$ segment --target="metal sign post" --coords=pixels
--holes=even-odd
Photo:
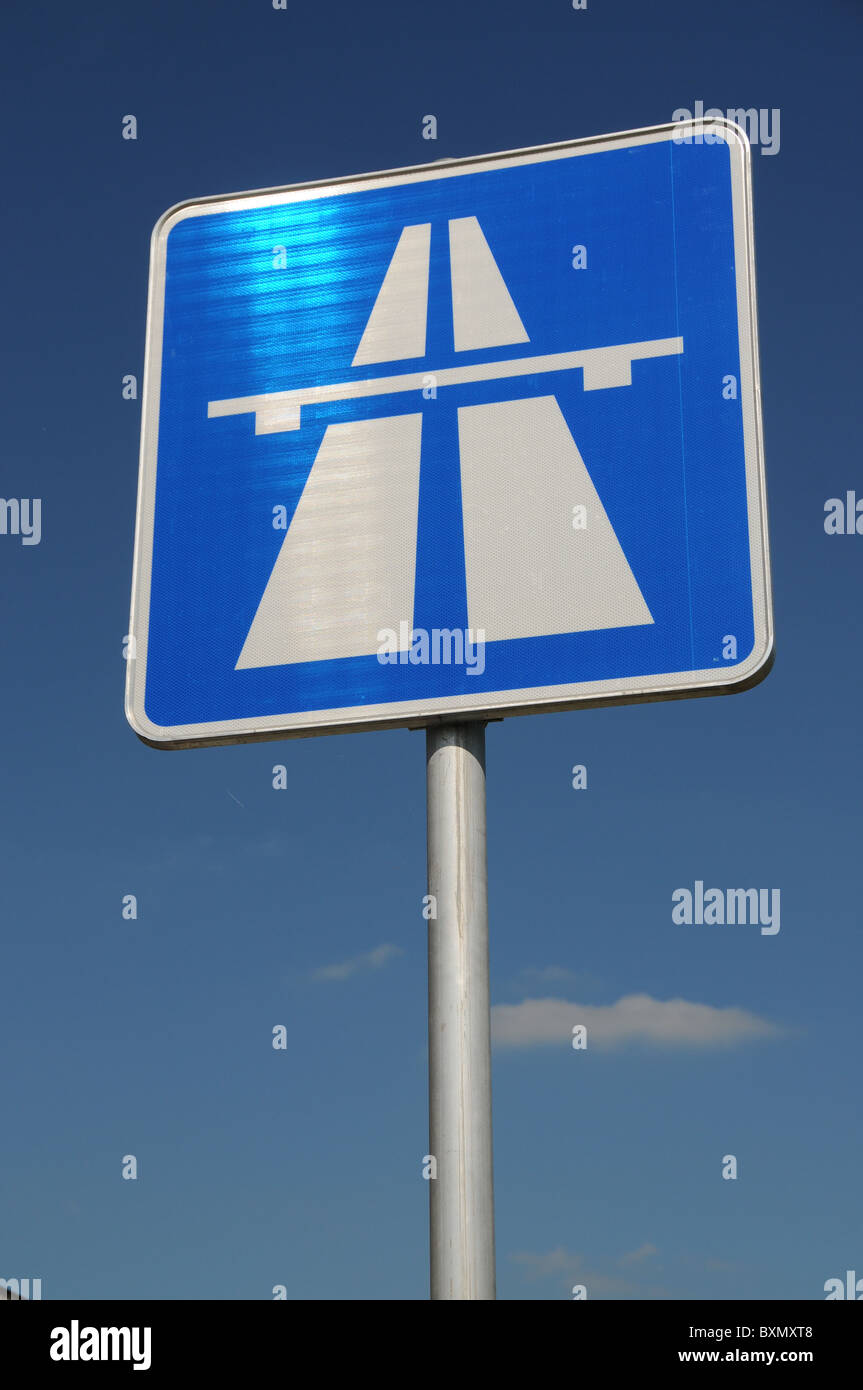
[[[435,1161],[430,1180],[430,1237],[431,1299],[436,1300],[494,1300],[495,1282],[485,783],[485,724],[478,722],[431,727],[427,732],[427,806],[429,921],[429,1079],[430,1155]]]

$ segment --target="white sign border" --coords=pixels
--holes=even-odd
[[[152,233],[142,403],[142,424],[130,625],[135,655],[127,660],[126,717],[134,730],[148,746],[182,748],[402,727],[414,728],[466,719],[495,719],[543,711],[646,702],[736,692],[760,683],[772,666],[774,651],[758,348],[750,148],[745,131],[725,118],[685,122],[513,151],[443,161],[365,175],[186,201],[165,211]],[[733,223],[738,306],[741,411],[743,423],[755,643],[745,661],[701,670],[469,694],[173,726],[154,725],[145,714],[146,664],[155,502],[167,239],[172,228],[187,217],[343,194],[391,184],[435,180],[504,165],[510,166],[593,153],[613,146],[621,148],[708,134],[730,147]]]

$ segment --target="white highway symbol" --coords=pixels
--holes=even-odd
[[[554,395],[458,407],[468,624],[492,641],[649,624],[652,618]],[[422,412],[328,425],[236,665],[236,670],[375,654],[382,629],[409,630],[414,601]],[[209,418],[254,412],[256,435],[299,429],[303,405],[422,390],[432,379],[436,388],[582,367],[585,391],[630,385],[632,361],[683,353],[683,338],[676,337],[305,388],[209,402]],[[449,220],[455,351],[530,342],[476,217]],[[352,362],[353,367],[425,355],[431,223],[404,227]],[[570,520],[575,506],[585,507],[587,529],[573,532]]]

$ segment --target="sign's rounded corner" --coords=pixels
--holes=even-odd
[[[150,747],[161,749],[173,747],[175,743],[172,732],[168,727],[155,724],[151,721],[144,710],[138,710],[131,699],[127,699],[125,705],[125,715],[128,723],[141,742]]]
[[[735,675],[723,686],[730,691],[744,691],[753,688],[761,683],[771,671],[775,658],[775,640],[772,625],[768,625],[759,639],[754,640],[752,649],[746,658],[738,664]]]
[[[151,242],[154,247],[166,241],[174,227],[187,218],[196,215],[196,211],[200,205],[200,200],[185,200],[171,206],[162,213],[154,225],[151,236]]]
[[[696,117],[688,114],[688,119],[676,118],[661,128],[671,142],[676,145],[705,144],[712,145],[725,144],[732,152],[735,148],[745,161],[749,161],[751,154],[751,144],[747,132],[743,127],[717,111],[717,114],[707,114]]]
[[[713,117],[709,123],[715,134],[731,147],[736,145],[742,154],[744,159],[749,159],[751,152],[751,143],[745,128],[725,116],[720,117]]]

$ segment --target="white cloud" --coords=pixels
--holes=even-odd
[[[589,1266],[584,1256],[569,1251],[562,1246],[543,1254],[524,1252],[514,1253],[508,1258],[521,1266],[526,1280],[532,1282],[552,1278],[555,1284],[562,1288],[580,1284],[584,1285],[589,1297],[623,1297],[636,1291],[636,1286],[615,1275],[609,1275]]]
[[[312,974],[312,979],[323,980],[343,980],[363,970],[378,969],[385,965],[390,959],[403,953],[400,947],[385,943],[368,952],[346,960],[316,969]]]
[[[525,1272],[525,1277],[530,1280],[545,1278],[554,1275],[561,1275],[567,1278],[574,1277],[584,1268],[584,1257],[571,1253],[563,1247],[558,1247],[544,1254],[539,1254],[528,1252],[514,1253],[510,1257],[513,1261],[521,1264]]]
[[[606,1257],[595,1260],[561,1246],[544,1253],[522,1252],[510,1254],[509,1259],[520,1267],[525,1281],[531,1283],[546,1280],[570,1297],[573,1285],[584,1285],[588,1299],[619,1299],[662,1300],[675,1297],[669,1289],[654,1282],[647,1268],[640,1268],[641,1261],[658,1252],[653,1245],[646,1243],[638,1249],[613,1259]],[[625,1276],[618,1272],[621,1265],[632,1271]]]
[[[556,998],[528,999],[517,1005],[495,1005],[492,1010],[492,1037],[499,1047],[524,1048],[546,1045],[566,1045],[576,1024],[587,1027],[587,1048],[609,1049],[629,1043],[645,1043],[662,1047],[690,1048],[721,1047],[778,1035],[782,1032],[776,1025],[746,1010],[734,1007],[720,1008],[679,999],[662,1001],[645,994],[624,996],[612,1005],[584,1005]]]
[[[618,1264],[624,1266],[640,1263],[643,1260],[658,1253],[657,1247],[649,1243],[644,1243],[643,1245],[634,1250],[619,1257]]]

